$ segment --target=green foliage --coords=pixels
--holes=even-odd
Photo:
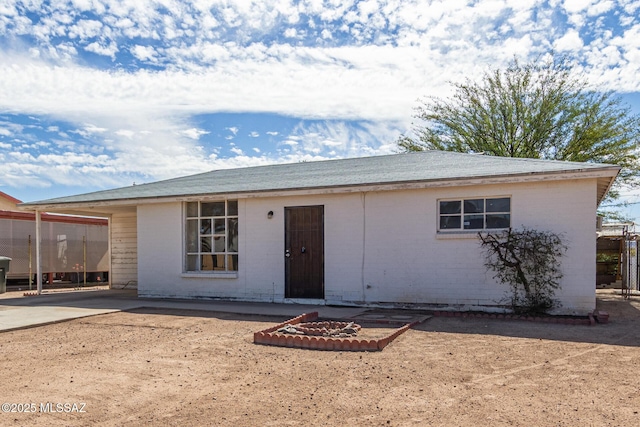
[[[612,92],[599,92],[588,89],[586,82],[577,78],[565,58],[544,60],[539,58],[531,63],[521,64],[515,58],[505,70],[495,69],[485,73],[480,82],[468,80],[464,83],[453,84],[455,91],[451,99],[428,98],[417,108],[415,117],[424,123],[413,128],[415,137],[401,136],[396,144],[405,151],[439,150],[487,154],[487,155],[615,164],[623,167],[617,181],[618,185],[640,186],[637,146],[640,139],[640,116],[634,116]],[[609,197],[618,197],[614,188]]]
[[[478,233],[481,245],[485,253],[485,265],[487,269],[495,273],[494,278],[509,286],[510,290],[507,294],[506,300],[514,312],[520,314],[540,314],[545,313],[559,305],[558,301],[553,298],[556,290],[560,288],[560,281],[563,277],[560,259],[565,254],[567,247],[563,244],[561,235],[550,232],[545,232],[527,228],[523,228],[519,230],[510,230],[491,233]]]
[[[619,261],[619,257],[617,254],[597,253],[596,256],[596,262],[599,263],[618,263]]]

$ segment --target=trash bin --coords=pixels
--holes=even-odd
[[[12,259],[7,257],[1,256],[0,257],[0,293],[5,293],[6,291],[6,277],[9,270],[10,262]]]

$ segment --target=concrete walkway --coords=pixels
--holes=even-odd
[[[112,290],[104,289],[92,290],[88,289],[79,291],[45,291],[42,295],[25,297],[22,292],[10,292],[0,295],[0,332],[37,326],[90,316],[140,308],[156,308],[198,310],[229,313],[277,316],[292,318],[303,313],[318,311],[320,317],[335,319],[349,318],[360,314],[368,309],[360,307],[344,307],[298,304],[255,303],[245,302],[138,298],[136,290]]]

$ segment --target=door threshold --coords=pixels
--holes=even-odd
[[[326,305],[326,300],[324,299],[302,298],[285,298],[282,303],[296,304],[317,305]]]

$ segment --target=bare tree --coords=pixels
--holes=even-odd
[[[485,266],[495,273],[494,278],[510,287],[507,297],[508,303],[515,313],[540,314],[559,306],[559,302],[553,298],[563,276],[561,269],[561,258],[567,250],[559,234],[526,228],[518,230],[511,229],[503,231],[478,234],[482,247],[485,252]]]

